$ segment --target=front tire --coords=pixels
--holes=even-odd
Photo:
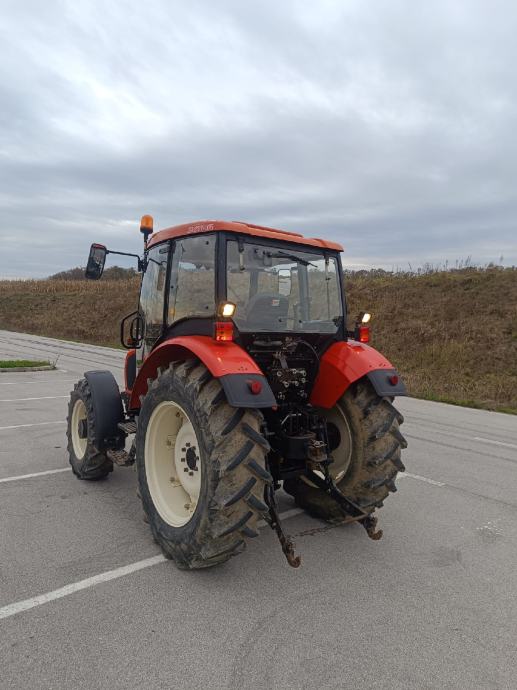
[[[220,384],[203,365],[193,359],[180,364],[173,363],[152,382],[143,401],[139,417],[136,445],[136,458],[140,497],[154,537],[166,556],[182,569],[204,568],[220,564],[243,550],[248,540],[258,536],[257,522],[267,514],[267,507],[263,501],[264,487],[273,480],[266,468],[266,456],[269,446],[260,431],[262,416],[258,411],[229,407]]]
[[[350,387],[330,411],[318,411],[328,417],[329,441],[335,462],[330,465],[329,470],[339,489],[347,498],[369,513],[382,506],[386,497],[396,490],[395,480],[398,472],[405,470],[401,457],[401,449],[408,446],[399,428],[404,418],[393,405],[390,399],[378,396],[369,381],[362,379]],[[303,477],[284,481],[284,490],[295,498],[296,503],[313,516],[332,522],[343,520],[343,514],[336,501]]]
[[[74,473],[79,479],[92,480],[104,479],[113,469],[113,463],[104,452],[99,451],[95,445],[95,432],[96,422],[94,413],[92,397],[87,379],[81,379],[75,386],[70,395],[67,420],[67,447],[71,466]]]

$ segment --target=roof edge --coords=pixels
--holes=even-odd
[[[321,248],[330,249],[336,251],[343,251],[342,244],[318,238],[308,238],[298,233],[271,228],[238,221],[205,220],[168,227],[158,231],[151,236],[149,246],[168,239],[216,231],[225,231],[259,237],[263,237]]]

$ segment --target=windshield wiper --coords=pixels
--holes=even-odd
[[[293,261],[301,264],[305,266],[312,266],[316,268],[318,267],[314,264],[293,254],[290,254],[282,251],[272,252],[264,252],[270,258],[287,258]]]

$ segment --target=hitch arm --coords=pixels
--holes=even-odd
[[[294,544],[287,534],[284,533],[278,513],[274,493],[274,487],[268,486],[265,491],[265,500],[269,510],[269,514],[266,520],[270,527],[275,531],[280,543],[283,552],[290,566],[297,568],[301,565],[301,558],[295,554],[294,548]]]
[[[351,517],[353,521],[360,522],[365,529],[369,537],[374,540],[379,540],[383,534],[382,530],[376,530],[378,519],[370,514],[365,512],[357,505],[345,496],[337,487],[326,470],[324,478],[317,474],[312,470],[307,470],[306,475],[309,480],[334,499],[346,516]]]

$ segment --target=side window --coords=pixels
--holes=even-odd
[[[151,248],[148,254],[148,265],[142,281],[140,297],[140,312],[143,317],[145,329],[144,342],[144,354],[146,354],[162,333],[164,301],[169,247],[167,243]]]
[[[336,289],[336,285],[338,281],[338,272],[335,258],[328,258],[330,259],[314,261],[312,265],[308,267],[308,283],[310,299],[310,318],[316,320],[326,320],[330,321],[340,316],[341,312],[341,306],[339,300],[339,293]]]
[[[193,236],[177,240],[175,244],[171,271],[168,320],[169,324],[186,317],[212,316],[215,312],[215,236]]]

